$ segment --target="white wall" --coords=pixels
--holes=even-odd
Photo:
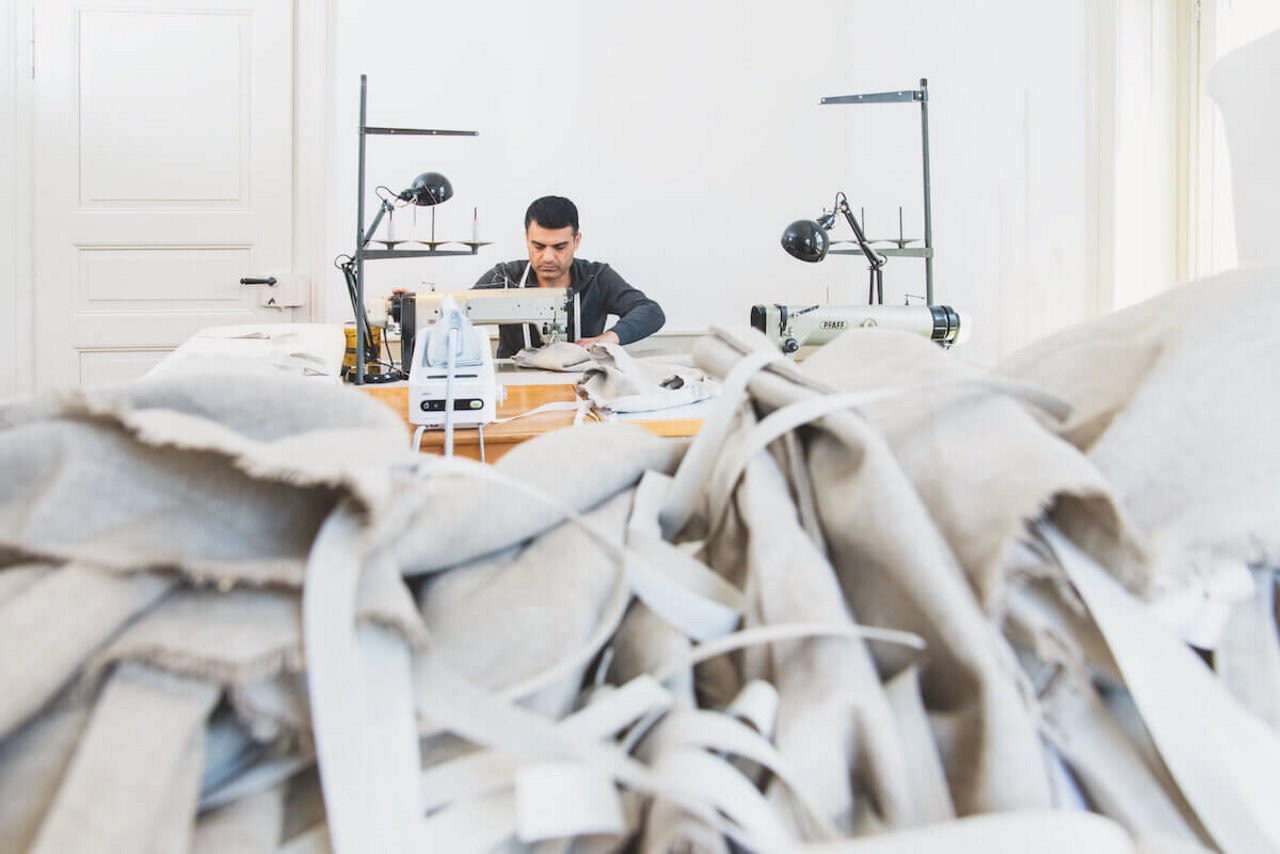
[[[16,264],[18,214],[15,165],[17,150],[17,58],[16,11],[14,0],[0,0],[0,397],[16,394],[21,387],[13,374],[16,358],[15,344],[18,279]]]
[[[896,233],[897,207],[903,205],[908,236],[922,235],[919,109],[913,105],[818,107],[821,96],[915,88],[920,77],[929,78],[936,300],[971,310],[977,320],[967,354],[983,362],[1097,310],[1091,211],[1090,69],[1091,5],[1003,0],[958,2],[817,0],[800,7],[754,0],[689,3],[661,0],[640,4],[495,2],[470,4],[389,0],[375,4],[336,0],[328,202],[330,256],[354,247],[358,78],[369,74],[369,124],[478,129],[480,138],[369,138],[369,182],[401,189],[420,171],[433,168],[451,177],[457,196],[437,211],[438,237],[469,237],[473,207],[479,208],[482,238],[498,241],[474,257],[372,262],[367,279],[371,294],[430,281],[447,288],[468,287],[492,262],[523,256],[522,215],[531,198],[551,192],[573,197],[582,211],[582,257],[605,260],[666,307],[671,330],[700,330],[713,323],[745,324],[751,304],[864,300],[866,265],[846,256],[810,266],[791,259],[778,247],[781,230],[792,219],[815,216],[842,189],[866,215],[872,237]],[[886,302],[924,292],[923,262],[893,258],[886,269]],[[326,319],[345,319],[350,308],[334,270],[328,278]],[[396,222],[399,237],[412,227],[407,210]],[[425,235],[430,216],[420,212],[415,229]]]

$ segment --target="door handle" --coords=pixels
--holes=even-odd
[[[240,284],[245,285],[262,285],[273,286],[277,284],[277,280],[273,275],[265,278],[257,277],[246,277],[240,279]]]

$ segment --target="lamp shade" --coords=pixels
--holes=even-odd
[[[451,184],[445,176],[437,172],[426,172],[419,175],[414,179],[410,188],[400,193],[399,198],[418,206],[431,206],[442,203],[452,197],[453,191]]]
[[[814,220],[796,220],[785,229],[781,239],[782,246],[788,254],[800,260],[808,262],[818,262],[824,259],[830,245],[829,237],[825,229]]]

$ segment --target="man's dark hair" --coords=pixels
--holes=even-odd
[[[527,231],[530,223],[536,220],[541,227],[553,230],[571,226],[575,235],[579,230],[579,218],[577,208],[573,202],[567,198],[558,196],[544,196],[533,201],[528,208],[525,217],[525,227]]]

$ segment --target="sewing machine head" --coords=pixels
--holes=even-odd
[[[449,297],[473,326],[484,326],[504,324],[534,324],[545,342],[567,339],[571,316],[576,307],[576,296],[571,298],[567,288],[505,288],[501,289],[477,289],[461,291],[429,291],[401,295],[400,300],[400,320],[402,327],[402,342],[414,342],[418,331],[431,327],[440,317],[441,303]],[[404,359],[406,365],[412,364],[412,352],[407,352]]]
[[[414,312],[417,327],[422,328],[435,322],[439,315],[441,302],[446,296],[451,297],[473,325],[485,325],[529,323],[538,327],[543,337],[554,340],[567,336],[571,309],[568,288],[510,288],[506,289],[479,289],[449,292],[420,292],[413,296]]]
[[[891,329],[921,335],[946,347],[963,340],[968,332],[968,321],[962,322],[962,315],[950,306],[821,305],[788,306],[776,305],[754,305],[751,310],[751,325],[776,342],[784,354],[793,354],[803,346],[814,346],[826,343],[841,333],[851,329]]]

